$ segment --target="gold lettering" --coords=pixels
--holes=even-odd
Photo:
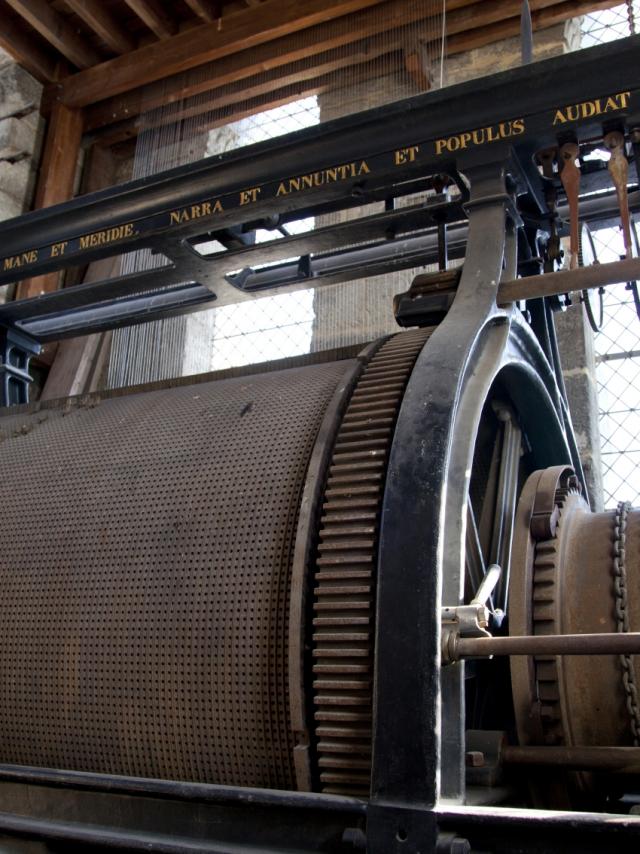
[[[411,146],[396,150],[394,154],[394,159],[395,165],[403,165],[415,161],[417,153],[419,150],[419,146]]]
[[[371,170],[366,160],[338,165],[302,175],[289,178],[286,182],[280,182],[276,191],[276,196],[284,196],[294,192],[321,187],[328,183],[347,180],[365,174],[369,174]],[[241,194],[241,205],[257,200],[257,196],[253,197],[246,197],[243,202]],[[260,187],[252,191],[242,191],[246,194],[260,192]],[[407,153],[407,160],[415,158],[415,152],[412,157]],[[412,149],[418,150],[416,145]]]
[[[220,200],[216,200],[213,204],[209,201],[193,205],[187,208],[178,209],[170,212],[169,217],[169,225],[180,224],[204,217],[209,216],[213,213],[218,212],[223,210]],[[125,237],[132,236],[133,232],[133,223],[124,226],[125,231],[122,236]]]
[[[98,246],[105,245],[132,236],[136,233],[132,222],[127,224],[121,225],[90,234],[81,236],[79,240],[80,249],[94,248]]]
[[[523,118],[502,122],[496,125],[479,128],[446,138],[435,140],[435,155],[440,155],[446,150],[452,153],[474,146],[479,146],[522,134],[525,130],[525,123]]]
[[[240,191],[240,205],[244,205],[257,202],[258,195],[261,191],[261,187],[257,187],[244,190]]]
[[[19,269],[26,265],[35,263],[38,259],[38,250],[30,250],[30,251],[14,256],[9,257],[4,259],[3,266],[4,270]]]
[[[556,109],[552,123],[554,126],[558,124],[563,124],[569,121],[575,122],[581,119],[587,119],[608,112],[626,108],[630,96],[630,92],[622,92],[605,98],[599,98],[582,102],[576,104],[566,105],[561,108]]]
[[[50,253],[51,257],[58,257],[64,254],[69,241],[62,241],[64,242],[53,244],[51,247]]]

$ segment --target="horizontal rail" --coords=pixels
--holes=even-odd
[[[495,637],[457,638],[454,645],[455,653],[455,660],[477,657],[521,655],[577,655],[640,654],[640,633],[600,634],[589,634]]]
[[[578,770],[600,770],[621,773],[640,774],[640,747],[605,746],[506,746],[502,749],[500,756],[504,764],[540,766],[556,766]]]
[[[504,282],[499,285],[497,301],[501,306],[511,302],[539,297],[549,296],[640,280],[640,259],[633,258],[620,261],[583,267],[573,270],[563,270]]]

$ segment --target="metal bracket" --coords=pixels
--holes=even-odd
[[[535,499],[530,525],[531,536],[536,540],[544,540],[552,538],[555,534],[559,517],[559,509],[556,496],[559,490],[573,489],[580,491],[581,485],[573,469],[569,466],[560,465],[548,468],[541,476]]]
[[[29,363],[32,356],[40,353],[41,347],[37,341],[29,336],[15,330],[0,326],[0,406],[4,407],[17,404],[28,403],[29,399],[29,386],[33,379],[29,373]]]

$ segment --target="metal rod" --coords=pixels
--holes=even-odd
[[[498,289],[498,303],[502,305],[515,301],[553,295],[623,283],[640,279],[640,259],[631,258],[616,262],[596,265],[523,278],[501,283]]]
[[[147,797],[221,805],[249,805],[261,808],[281,808],[289,810],[324,810],[332,812],[364,814],[367,805],[362,801],[352,797],[290,791],[263,789],[123,776],[4,764],[0,764],[0,783],[13,783],[132,796]]]
[[[496,637],[457,638],[455,645],[455,660],[473,657],[512,655],[575,655],[640,654],[640,633],[603,633],[596,634]]]
[[[232,850],[228,843],[218,843],[207,840],[190,839],[170,836],[163,833],[151,833],[121,830],[116,828],[95,827],[85,824],[20,816],[5,812],[0,812],[0,833],[26,837],[35,840],[60,841],[66,844],[75,843],[87,849],[94,848],[150,852],[157,854],[195,854],[195,852],[207,852],[207,854],[223,854]]]
[[[500,753],[504,764],[547,766],[557,766],[579,770],[602,770],[620,773],[640,773],[640,747],[629,747],[579,746],[575,747],[553,746],[505,746]]]

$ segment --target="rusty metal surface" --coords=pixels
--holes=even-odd
[[[4,514],[0,530],[0,762],[162,778],[278,788],[295,788],[287,683],[289,578],[300,496],[314,442],[326,408],[352,360],[218,382],[130,395],[0,418],[0,503]]]
[[[371,765],[373,645],[374,641],[375,571],[377,556],[379,514],[383,496],[388,453],[392,441],[397,414],[415,360],[432,330],[421,329],[394,336],[373,355],[358,381],[337,435],[324,494],[317,555],[313,569],[313,680],[314,732],[321,790],[327,793],[367,796],[369,792]]]
[[[538,650],[530,657],[513,657],[511,666],[518,737],[521,746],[574,747],[622,747],[634,744],[625,688],[618,646],[625,646],[628,654],[635,648],[640,628],[640,604],[630,596],[627,633],[618,634],[614,577],[615,535],[615,512],[592,513],[583,498],[570,487],[556,490],[557,527],[553,534],[536,539],[530,520],[545,474],[537,471],[529,479],[521,496],[514,549],[519,556],[514,565],[511,579],[513,593],[510,627],[511,633],[534,634],[543,646],[555,635],[579,635],[584,649],[599,644],[596,635],[600,635],[611,653],[593,658],[587,654],[567,657],[552,655],[553,650]],[[557,776],[550,784],[540,787],[535,795],[540,804],[552,797],[568,806],[578,798],[590,797],[594,784],[589,775],[579,774],[564,778]],[[629,590],[637,590],[640,582],[640,510],[627,514],[626,562]],[[637,679],[640,658],[630,659]]]

